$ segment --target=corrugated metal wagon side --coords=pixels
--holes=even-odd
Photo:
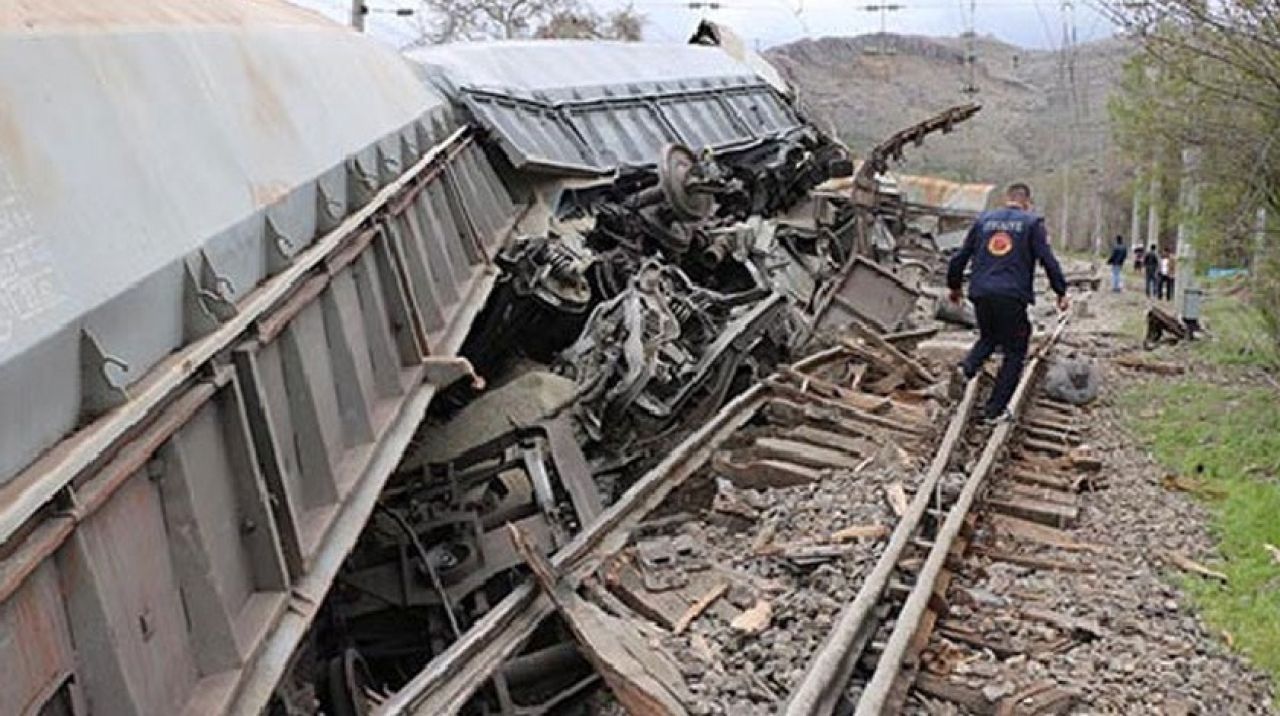
[[[52,301],[28,326],[11,301],[1,306],[0,385],[6,466],[0,482],[0,713],[134,714],[256,712],[264,705],[437,389],[470,373],[454,353],[495,278],[492,258],[521,212],[466,129],[452,130],[445,103],[395,55],[302,13],[270,3],[217,4],[169,0],[150,9],[111,11],[59,2],[14,27],[5,25],[26,7],[0,7],[0,58],[42,67],[47,87],[86,85],[75,127],[40,126],[31,82],[0,70],[0,92],[24,98],[0,114],[41,161],[0,152],[0,201],[14,220],[0,226],[0,256],[30,256]],[[94,162],[83,152],[47,148],[74,130],[80,143],[125,143],[129,151]],[[43,395],[29,386],[52,382],[65,387]],[[256,121],[273,126],[263,134],[245,128]],[[103,75],[104,61],[125,74]],[[184,133],[200,140],[182,147]]]

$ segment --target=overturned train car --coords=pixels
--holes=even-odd
[[[522,523],[548,553],[565,545],[678,437],[807,339],[843,268],[851,264],[860,220],[848,206],[815,205],[808,189],[851,168],[843,149],[805,122],[783,93],[717,48],[564,42],[433,48],[406,59],[307,13],[275,2],[214,3],[174,0],[134,8],[0,1],[0,361],[0,713],[106,714],[306,712],[362,709],[431,672],[433,660],[518,589],[522,573],[498,525]],[[514,682],[576,658],[546,624],[498,674]],[[565,667],[565,688],[525,697],[545,710],[578,694],[591,679]],[[516,712],[505,684],[467,707]]]

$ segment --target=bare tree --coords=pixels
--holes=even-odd
[[[630,6],[603,16],[576,0],[422,0],[420,10],[416,15],[421,37],[419,44],[435,44],[466,40],[511,39],[534,37],[547,38],[611,39],[634,41],[641,39],[645,19]]]

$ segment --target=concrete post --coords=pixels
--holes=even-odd
[[[1147,233],[1147,246],[1156,245],[1160,249],[1160,208],[1162,192],[1162,185],[1159,162],[1156,162],[1153,166],[1152,178],[1150,184]]]
[[[358,32],[363,32],[365,28],[365,6],[363,0],[352,0],[350,15],[350,25]]]
[[[1142,186],[1140,178],[1136,178],[1133,193],[1131,220],[1129,239],[1131,245],[1136,244],[1142,244],[1144,240],[1141,234],[1142,228],[1141,205],[1141,200]]]
[[[1195,275],[1196,250],[1192,238],[1191,219],[1199,213],[1199,183],[1196,177],[1201,151],[1193,146],[1182,150],[1182,167],[1179,190],[1180,218],[1177,230],[1177,242],[1176,247],[1177,269],[1175,283],[1174,305],[1183,321],[1194,325],[1199,318],[1199,293]]]

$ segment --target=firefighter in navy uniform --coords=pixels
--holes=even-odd
[[[1013,184],[1007,190],[1005,207],[983,213],[967,234],[963,247],[949,262],[947,281],[951,301],[958,303],[961,299],[961,287],[966,266],[972,261],[969,296],[974,305],[980,337],[958,368],[966,379],[973,378],[997,347],[1003,351],[1004,357],[992,392],[985,409],[987,421],[1011,420],[1007,406],[1016,388],[1027,353],[1031,332],[1026,308],[1034,302],[1033,280],[1036,261],[1044,266],[1059,309],[1065,311],[1068,305],[1065,277],[1049,245],[1043,218],[1031,212],[1031,190],[1026,184]]]

